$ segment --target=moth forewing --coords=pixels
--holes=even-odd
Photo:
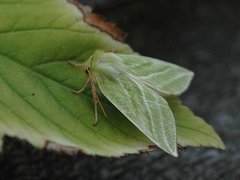
[[[152,141],[162,149],[173,156],[177,156],[176,139],[176,133],[175,120],[166,100],[157,93],[143,84],[139,83],[136,79],[132,79],[126,76],[128,75],[122,73],[118,78],[114,76],[110,78],[104,75],[97,79],[97,82],[101,91],[114,106],[119,110],[141,131]]]
[[[105,59],[109,59],[114,60],[119,63],[122,67],[124,66],[127,71],[136,76],[143,82],[150,87],[166,95],[179,95],[183,93],[189,86],[194,74],[190,71],[185,68],[179,66],[174,64],[163,61],[158,59],[141,56],[137,54],[117,54],[109,52],[102,55]]]

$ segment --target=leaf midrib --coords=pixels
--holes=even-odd
[[[65,31],[73,33],[78,33],[89,34],[98,36],[100,35],[96,34],[96,32],[85,31],[77,30],[70,29],[60,28],[37,28],[35,29],[19,29],[12,31],[7,30],[3,31],[0,31],[0,35],[12,34],[17,33],[31,32],[46,31]]]

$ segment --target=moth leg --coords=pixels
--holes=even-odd
[[[93,101],[94,105],[95,113],[95,119],[93,125],[96,126],[98,121],[98,112],[97,105],[99,104],[100,107],[105,117],[107,117],[106,113],[98,97],[95,84],[94,80],[91,80],[92,92]]]
[[[85,91],[85,89],[88,85],[90,80],[90,76],[89,76],[87,68],[85,64],[79,64],[74,62],[70,60],[68,60],[68,63],[74,67],[80,68],[84,70],[82,71],[84,71],[88,74],[88,78],[83,87],[79,90],[72,90],[72,92],[76,94],[80,94],[84,89]]]
[[[97,100],[98,103],[105,117],[107,117],[106,111],[104,109],[102,105],[100,100],[99,100],[98,96],[96,96]]]
[[[94,103],[95,117],[94,121],[93,126],[96,126],[98,121],[98,117],[97,106],[98,103],[97,96],[96,88],[93,80],[91,79],[92,94],[93,102]]]
[[[178,143],[177,142],[177,147],[182,150],[186,150],[187,149],[186,146],[183,146]]]
[[[76,94],[80,94],[81,92],[85,90],[85,89],[88,85],[90,81],[90,77],[89,76],[85,83],[83,87],[79,90],[72,90],[72,92]]]
[[[99,104],[100,107],[105,117],[107,117],[107,115],[97,95],[97,93],[95,83],[90,71],[88,67],[84,64],[79,64],[74,62],[70,60],[67,62],[74,67],[75,67],[83,69],[84,72],[88,75],[88,79],[86,81],[84,85],[80,90],[75,90],[77,91],[73,90],[72,92],[78,94],[80,94],[88,85],[90,81],[91,85],[92,91],[93,105],[94,103],[95,116],[93,124],[93,126],[96,126],[98,122],[98,110],[97,105]]]

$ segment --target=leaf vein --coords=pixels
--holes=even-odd
[[[95,33],[93,32],[85,31],[77,30],[62,28],[37,28],[35,29],[20,29],[12,31],[0,31],[0,35],[12,34],[17,33],[33,32],[48,31],[65,31],[75,33],[88,34],[93,36],[96,35],[97,37],[98,33],[97,35],[95,31]]]

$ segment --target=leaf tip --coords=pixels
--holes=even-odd
[[[224,143],[220,137],[216,134],[216,135],[218,138],[218,142],[215,143],[217,144],[212,146],[214,147],[222,150],[226,150],[226,147]]]
[[[222,150],[226,150],[226,147],[224,143],[220,146],[221,151]]]

